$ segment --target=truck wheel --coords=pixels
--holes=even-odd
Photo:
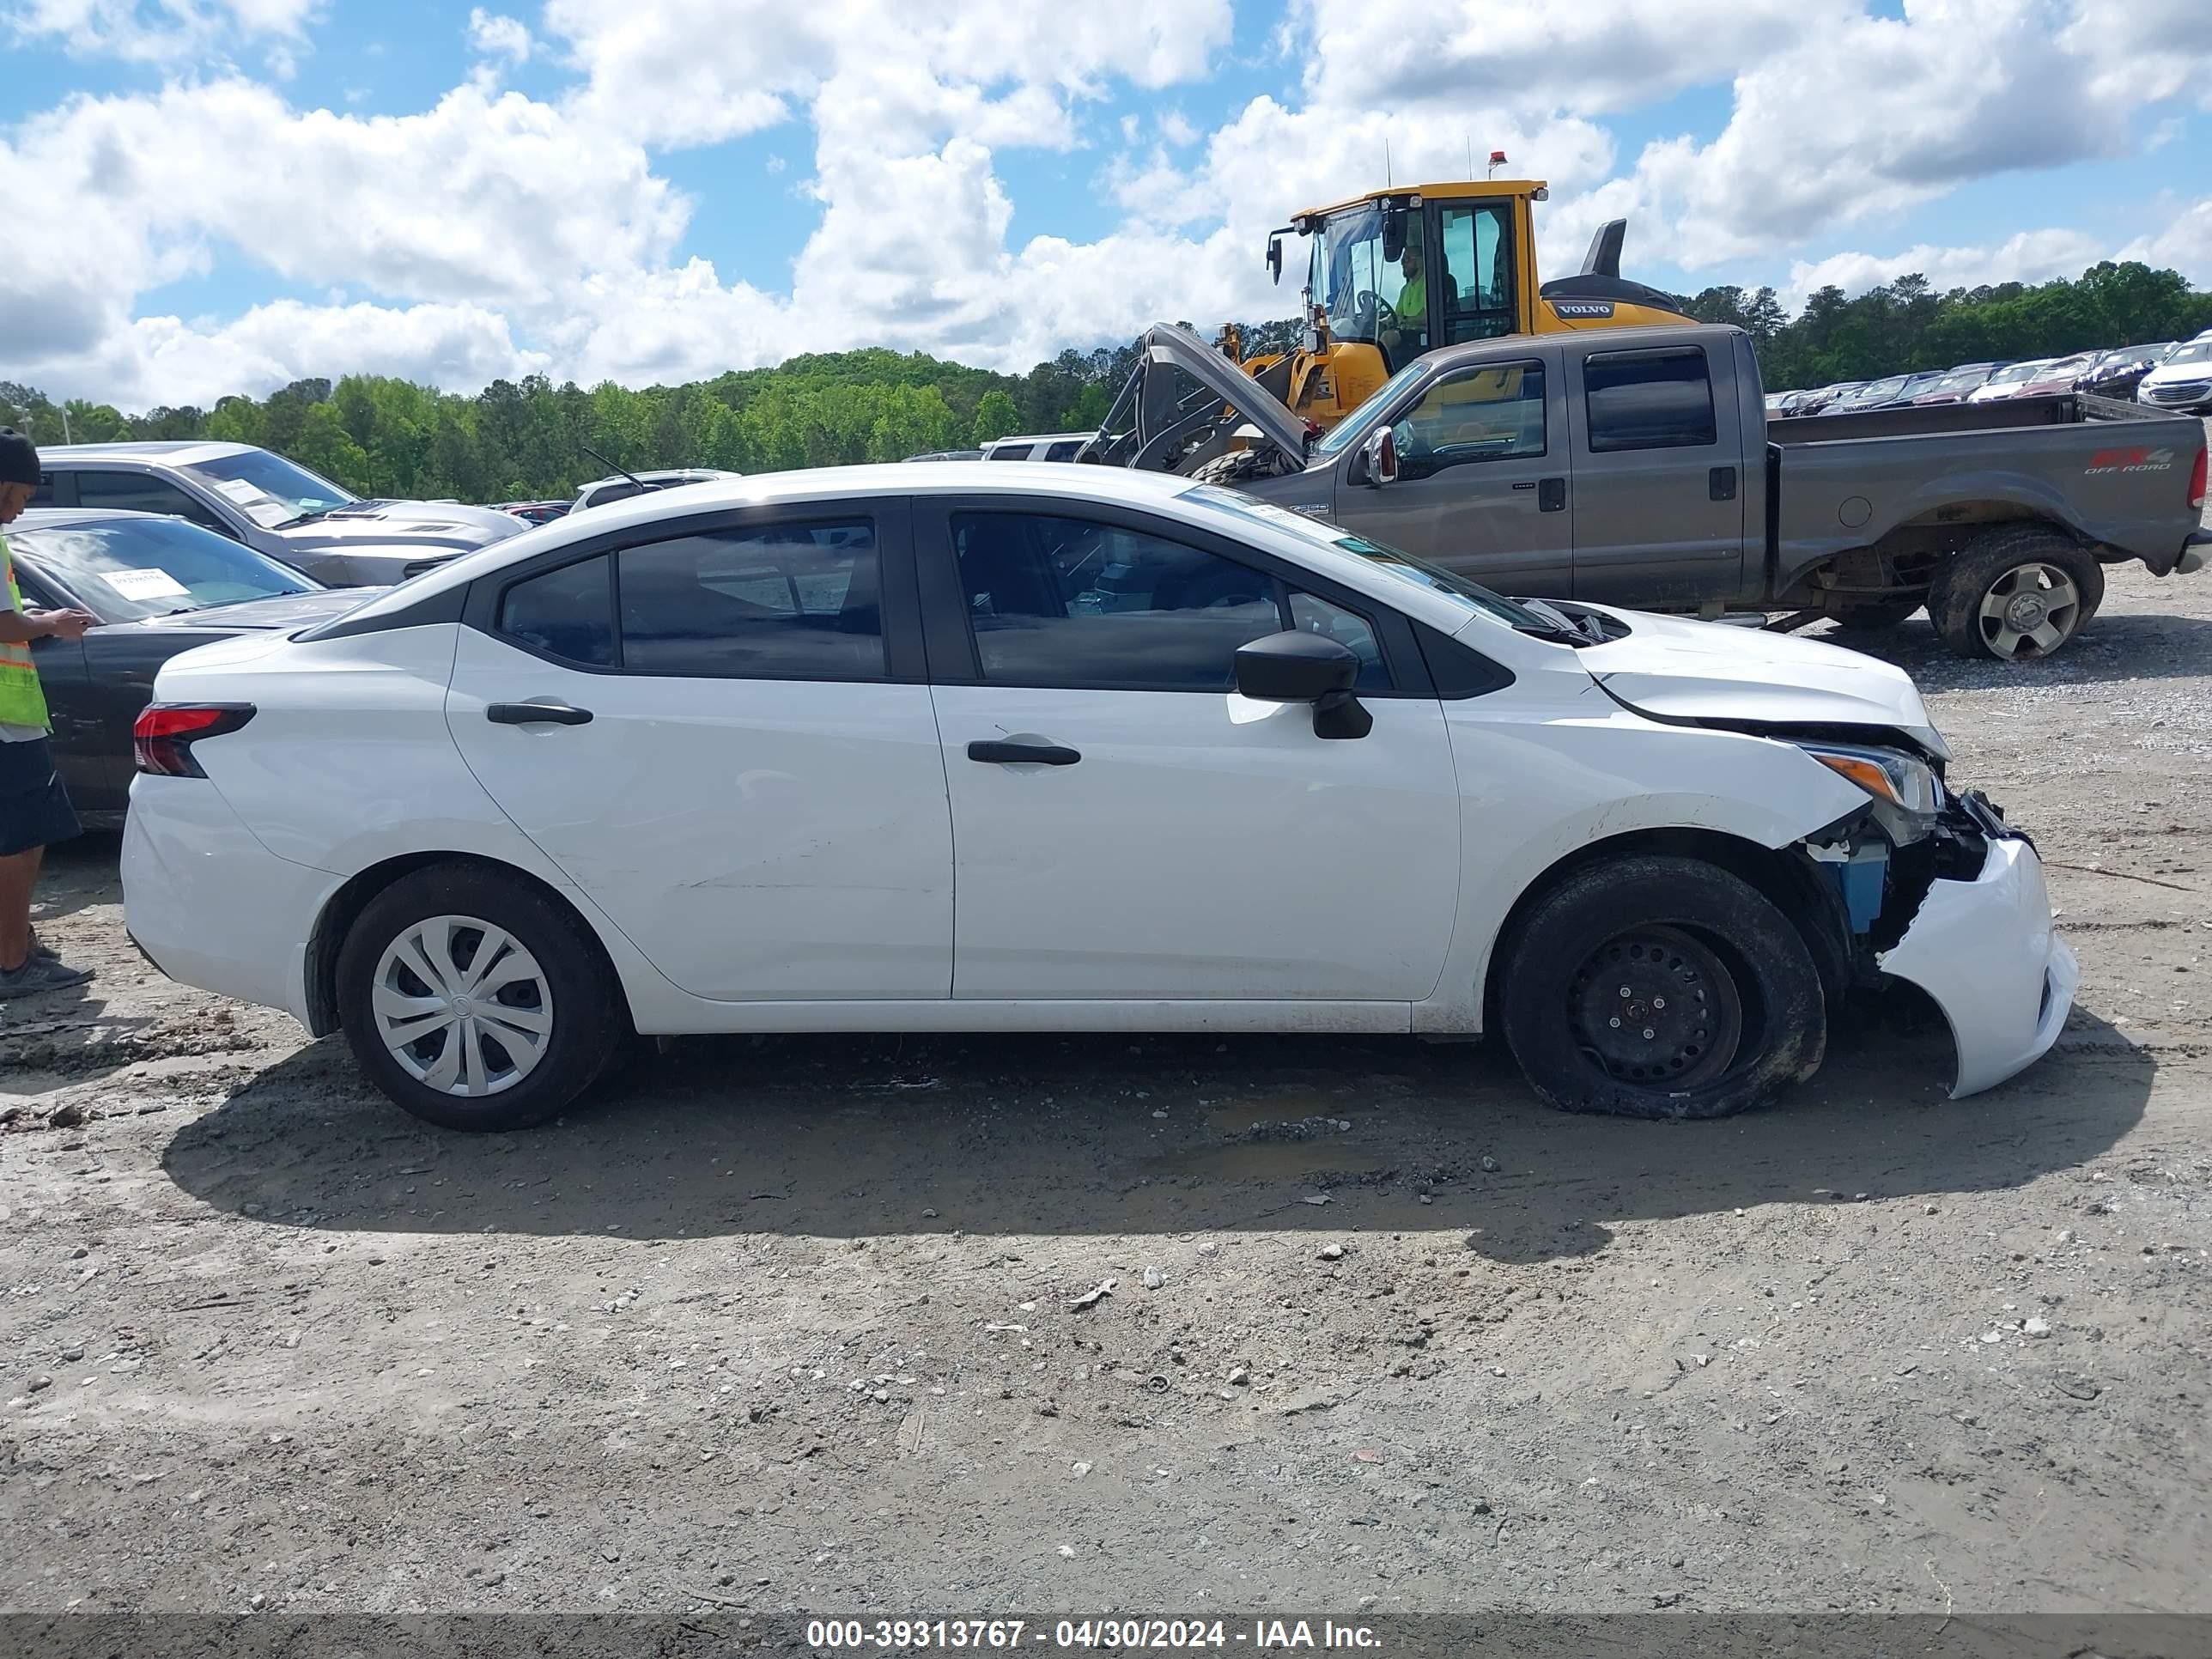
[[[433,866],[403,877],[369,902],[347,933],[336,968],[340,1019],[357,1061],[385,1093],[410,1114],[441,1127],[465,1130],[512,1130],[546,1121],[599,1076],[626,1025],[618,989],[595,940],[578,918],[520,879],[477,866]]]
[[[1764,1103],[1788,1083],[1811,1076],[1824,1055],[1827,1011],[1820,979],[1802,934],[1785,915],[1749,883],[1705,860],[1675,856],[1628,856],[1575,872],[1540,898],[1501,953],[1499,1012],[1507,1043],[1534,1090],[1559,1109],[1656,1119],[1717,1118]]]
[[[1200,465],[1190,475],[1194,481],[1232,487],[1243,483],[1282,476],[1293,470],[1272,444],[1258,448],[1224,452]]]
[[[1953,652],[1966,658],[2026,660],[2048,656],[2063,647],[2096,612],[2104,594],[2104,577],[2097,562],[2068,537],[2045,526],[2029,525],[1996,529],[1976,538],[1938,572],[1927,607],[1938,632]]]
[[[1888,629],[1906,621],[1922,608],[1923,599],[1918,597],[1848,603],[1830,601],[1826,613],[1840,632],[1869,632]]]

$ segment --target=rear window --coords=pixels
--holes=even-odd
[[[1593,355],[1584,361],[1583,377],[1589,447],[1595,453],[1714,445],[1717,435],[1709,368],[1703,348],[1689,347]]]

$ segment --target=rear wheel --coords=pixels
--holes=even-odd
[[[1783,1086],[1817,1070],[1826,1047],[1826,1003],[1817,969],[1795,924],[1753,886],[1727,871],[1695,859],[1650,855],[1611,860],[1577,871],[1539,900],[1505,948],[1499,1005],[1505,1038],[1532,1086],[1547,1102],[1563,1109],[1652,1118],[1711,1118],[1761,1105]]]
[[[340,1018],[356,1057],[380,1088],[406,1111],[443,1127],[473,1130],[511,1130],[545,1121],[563,1109],[605,1069],[625,1027],[616,985],[595,942],[574,915],[514,876],[465,866],[441,866],[404,876],[364,907],[340,951],[337,976]]]
[[[1978,536],[1939,571],[1929,599],[1929,613],[1947,645],[1957,654],[1969,658],[2027,660],[2050,655],[2067,644],[2095,613],[2105,592],[2101,566],[2068,537],[2041,525],[2002,527]]]

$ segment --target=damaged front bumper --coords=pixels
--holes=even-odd
[[[2056,931],[2039,860],[2030,842],[2006,828],[1996,812],[1975,802],[1976,815],[1988,833],[1982,869],[1971,879],[1934,879],[1900,939],[1875,958],[1882,972],[1916,985],[1929,995],[1946,1018],[1955,1043],[1958,1072],[1949,1091],[1954,1098],[1977,1093],[2011,1077],[2051,1050],[2059,1035],[2080,981],[2075,955]]]

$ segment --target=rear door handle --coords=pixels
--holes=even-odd
[[[1566,492],[1567,480],[1564,477],[1549,477],[1538,480],[1539,506],[1540,511],[1548,512],[1564,511],[1566,505]]]
[[[1709,498],[1715,501],[1728,501],[1735,499],[1737,489],[1737,474],[1734,466],[1723,466],[1709,469]]]
[[[1078,750],[1056,744],[993,740],[978,740],[969,743],[966,751],[970,761],[997,763],[1024,763],[1057,766],[1073,765],[1082,758]]]
[[[493,702],[486,708],[486,718],[493,723],[520,726],[538,723],[578,726],[592,722],[594,714],[589,710],[556,702]]]

